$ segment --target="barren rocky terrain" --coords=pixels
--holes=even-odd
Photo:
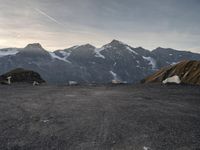
[[[3,150],[92,150],[198,150],[200,147],[200,87],[196,86],[182,86],[174,85],[164,86],[153,84],[152,85],[118,86],[76,86],[72,87],[62,86],[47,86],[47,85],[35,87],[27,85],[0,86],[0,149]]]

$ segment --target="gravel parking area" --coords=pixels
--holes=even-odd
[[[35,87],[27,85],[0,86],[0,150],[48,150],[200,150],[200,87],[196,86],[180,86],[174,85],[164,86],[151,84],[153,85],[115,86],[76,86],[72,87],[64,86],[53,86],[47,85]]]

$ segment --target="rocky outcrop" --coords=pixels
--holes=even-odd
[[[30,70],[25,70],[21,68],[16,68],[18,69],[15,69],[11,71],[0,76],[0,82],[5,84],[9,84],[9,79],[10,81],[10,83],[20,82],[27,83],[43,83],[45,82],[38,73]]]
[[[142,79],[142,83],[154,83],[158,82],[162,83],[164,81],[168,78],[175,76],[178,76],[180,79],[181,83],[185,84],[200,85],[200,61],[183,61],[175,65],[168,67],[164,68],[160,70],[154,74],[150,76],[143,80]]]

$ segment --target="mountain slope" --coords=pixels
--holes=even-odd
[[[178,76],[180,78],[181,82],[181,83],[188,84],[193,84],[200,85],[200,61],[184,61],[175,65],[168,67],[162,69],[157,72],[151,76],[150,76],[142,81],[145,83],[151,83],[158,82],[162,82],[168,78],[175,76]]]

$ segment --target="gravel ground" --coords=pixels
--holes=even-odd
[[[155,85],[118,86],[77,86],[73,87],[61,86],[43,86],[35,87],[27,85],[0,86],[0,150],[200,150],[200,87],[194,86],[179,86],[175,85],[165,86]]]

